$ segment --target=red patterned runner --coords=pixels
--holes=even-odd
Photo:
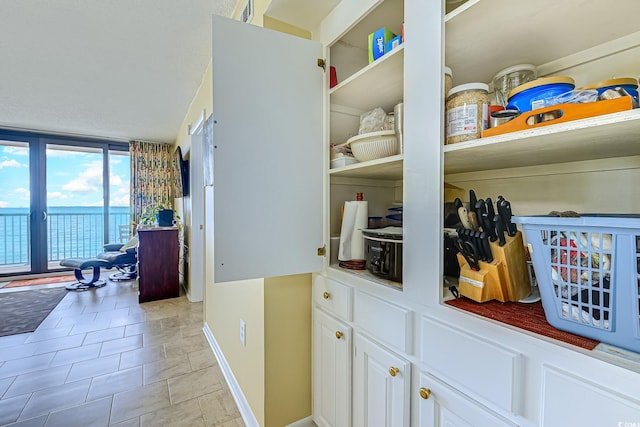
[[[589,350],[593,350],[600,342],[594,340],[557,329],[550,325],[546,320],[543,308],[541,302],[528,304],[512,302],[489,301],[484,303],[478,303],[467,298],[463,297],[446,301],[445,303],[469,312],[523,329],[538,334],[555,339]]]

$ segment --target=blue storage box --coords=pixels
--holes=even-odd
[[[400,36],[396,36],[386,43],[385,48],[385,54],[389,53],[389,52],[400,45],[402,41]]]
[[[383,27],[368,35],[369,64],[371,63],[384,55],[385,51],[385,47],[387,43],[395,37],[395,34],[390,31],[384,27]]]
[[[557,77],[540,78],[516,87],[509,92],[506,110],[515,109],[522,113],[541,108],[545,106],[544,101],[548,99],[572,90],[575,88],[574,80],[570,77],[555,76]]]
[[[600,215],[592,214],[574,218],[547,216],[513,217],[512,222],[521,223],[531,250],[531,256],[547,321],[554,327],[640,353],[640,215]]]

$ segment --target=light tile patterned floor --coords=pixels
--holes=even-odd
[[[112,426],[128,427],[151,426],[173,426],[240,427],[244,424],[219,367],[202,331],[203,319],[203,303],[191,303],[184,297],[138,304],[136,281],[124,282],[109,282],[105,287],[84,292],[69,292],[34,333],[0,337],[0,426],[41,427],[63,426],[67,427]]]

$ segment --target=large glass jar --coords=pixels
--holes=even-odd
[[[446,104],[446,143],[450,144],[467,141],[480,138],[483,130],[488,128],[488,109],[489,99],[488,95],[489,89],[488,85],[483,83],[469,83],[453,87],[449,92]]]

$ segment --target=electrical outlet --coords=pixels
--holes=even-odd
[[[246,327],[245,323],[241,318],[240,321],[240,341],[243,346],[246,346]]]

